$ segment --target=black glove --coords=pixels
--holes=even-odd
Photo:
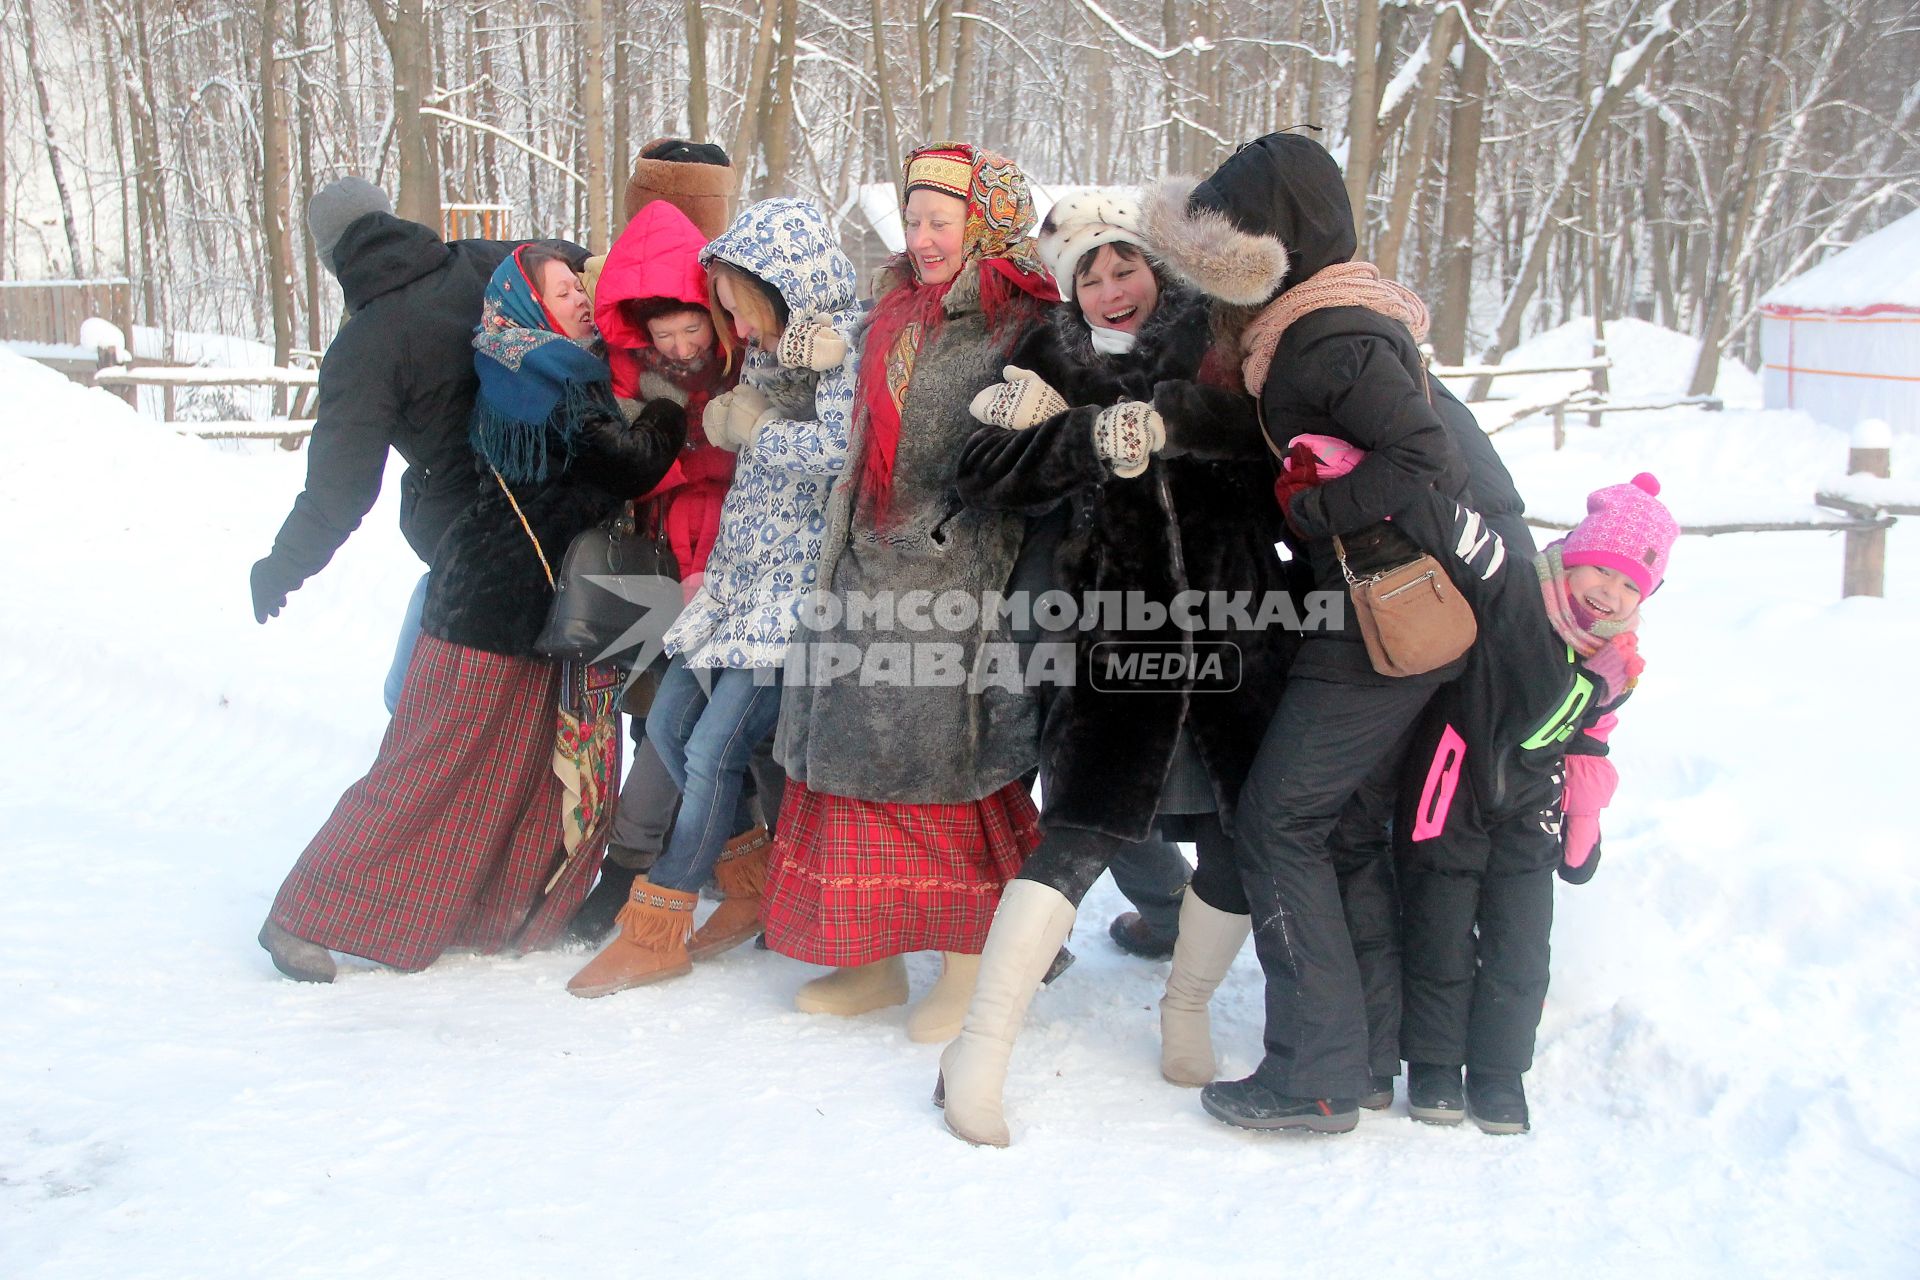
[[[1154,385],[1153,406],[1164,422],[1166,444],[1157,451],[1163,458],[1188,454],[1211,460],[1266,457],[1266,452],[1253,402],[1248,396],[1221,388],[1203,386],[1187,380],[1163,380]]]
[[[657,433],[677,451],[685,445],[687,434],[687,416],[685,407],[664,396],[645,402],[631,423],[634,430],[645,430]]]
[[[257,622],[264,625],[268,618],[276,616],[287,603],[289,593],[300,585],[301,580],[290,578],[282,564],[271,555],[254,563],[250,573],[250,583],[254,612]]]

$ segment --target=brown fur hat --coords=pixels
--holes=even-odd
[[[646,203],[663,199],[680,208],[708,240],[719,236],[730,223],[732,202],[738,179],[723,149],[714,144],[692,143],[682,139],[664,138],[652,141],[642,148],[625,191],[624,216],[629,222]]]

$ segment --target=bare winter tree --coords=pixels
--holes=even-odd
[[[268,0],[225,10],[142,0],[0,0],[0,192],[7,268],[29,276],[96,263],[129,273],[146,323],[255,335],[284,353],[296,332],[315,345],[333,328],[339,300],[306,241],[300,206],[316,184],[351,171],[390,187],[402,212],[439,229],[442,202],[502,205],[511,234],[559,234],[604,246],[634,148],[655,135],[693,136],[728,146],[748,197],[788,191],[818,200],[858,254],[874,255],[858,188],[897,182],[901,155],[937,135],[976,140],[1018,158],[1041,183],[1143,182],[1173,170],[1205,173],[1242,141],[1276,128],[1310,126],[1346,166],[1364,254],[1428,295],[1440,359],[1498,358],[1539,327],[1576,317],[1644,316],[1703,339],[1696,387],[1709,384],[1722,353],[1752,360],[1755,299],[1773,282],[1920,204],[1920,0],[1191,0],[753,0],[728,6],[603,0]]]

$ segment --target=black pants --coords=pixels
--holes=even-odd
[[[1404,1055],[1407,1061],[1466,1067],[1479,1071],[1528,1071],[1549,979],[1554,870],[1560,857],[1561,777],[1557,774],[1520,774],[1511,802],[1494,815],[1481,814],[1468,785],[1459,786],[1437,832],[1406,823],[1398,837],[1404,928]]]
[[[1352,1099],[1369,1090],[1370,1051],[1366,996],[1341,894],[1341,869],[1335,862],[1334,828],[1363,787],[1391,788],[1411,727],[1437,687],[1428,681],[1400,681],[1379,685],[1349,685],[1298,676],[1289,682],[1244,786],[1237,811],[1235,853],[1252,913],[1256,950],[1266,978],[1265,1057],[1254,1074],[1259,1083],[1284,1096]],[[1348,883],[1377,885],[1390,851],[1364,839],[1348,841]]]
[[[1366,1018],[1369,1074],[1380,1077],[1395,1077],[1400,1070],[1401,984],[1401,916],[1393,853],[1392,819],[1399,769],[1397,763],[1390,776],[1371,776],[1342,811],[1327,844],[1338,883],[1339,894],[1361,984]],[[1391,758],[1400,761],[1403,753],[1396,749]]]
[[[1077,907],[1102,872],[1132,852],[1158,844],[1184,867],[1186,862],[1169,842],[1156,840],[1135,844],[1098,832],[1079,828],[1054,827],[1047,830],[1041,842],[1025,862],[1018,877],[1051,886]],[[1248,910],[1233,862],[1232,846],[1213,816],[1195,817],[1198,862],[1189,888],[1210,905],[1222,910],[1244,915]],[[1177,904],[1174,921],[1166,931],[1171,933],[1177,929]]]

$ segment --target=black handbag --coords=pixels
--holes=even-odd
[[[512,491],[496,469],[489,469],[528,537],[555,596],[533,648],[550,659],[629,666],[645,638],[633,642],[624,651],[608,652],[647,612],[649,607],[587,580],[591,577],[638,575],[679,581],[679,569],[664,530],[664,502],[658,499],[644,503],[629,501],[614,515],[574,537],[556,574]]]
[[[619,513],[575,537],[565,553],[554,583],[555,595],[534,648],[543,655],[557,660],[598,661],[628,665],[641,643],[637,640],[624,652],[607,652],[645,615],[646,607],[588,580],[593,577],[648,576],[679,580],[679,569],[664,529],[664,504],[657,500],[642,504],[628,502]]]

